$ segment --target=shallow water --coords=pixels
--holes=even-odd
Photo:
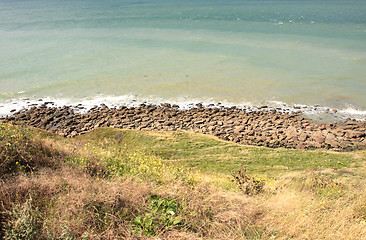
[[[193,102],[222,103],[229,105],[307,106],[310,114],[318,115],[329,109],[336,109],[339,117],[366,118],[366,1],[285,1],[271,0],[259,1],[218,0],[212,1],[194,0],[149,0],[145,1],[119,0],[76,0],[72,1],[50,0],[0,1],[0,114],[7,114],[11,109],[26,106],[27,102],[41,98],[51,100],[61,104],[94,103],[126,104],[146,101],[178,103],[182,105]]]

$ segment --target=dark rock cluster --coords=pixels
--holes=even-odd
[[[243,144],[272,147],[296,148],[300,149],[311,148],[324,148],[338,150],[348,150],[366,148],[366,122],[350,121],[339,123],[317,123],[311,120],[301,117],[299,112],[287,114],[272,110],[263,109],[256,111],[249,111],[234,107],[228,108],[204,107],[200,104],[193,108],[181,111],[178,106],[169,104],[153,105],[142,104],[137,107],[130,107],[122,106],[118,108],[109,108],[105,105],[94,108],[85,113],[78,113],[74,108],[67,106],[61,108],[42,106],[16,112],[11,116],[7,117],[2,121],[22,124],[48,130],[66,137],[73,137],[87,132],[99,127],[108,127],[154,131],[166,130],[170,131],[179,130],[187,130],[216,136],[221,139]]]

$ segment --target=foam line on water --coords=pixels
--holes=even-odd
[[[321,120],[328,119],[328,121],[339,120],[343,120],[349,118],[353,118],[360,121],[366,121],[366,111],[357,109],[351,106],[348,106],[343,109],[336,109],[317,105],[311,106],[300,104],[288,104],[284,102],[271,100],[267,100],[260,103],[244,102],[232,102],[227,100],[219,101],[209,98],[204,98],[200,99],[184,97],[179,97],[175,99],[166,99],[154,96],[146,97],[142,97],[132,94],[126,94],[128,95],[116,96],[109,96],[97,95],[99,96],[76,99],[60,98],[48,97],[40,99],[34,98],[19,98],[0,101],[0,116],[4,117],[22,109],[28,109],[34,106],[40,106],[45,104],[50,107],[74,106],[78,112],[85,112],[95,107],[101,106],[103,104],[110,108],[122,106],[132,107],[136,107],[142,104],[148,104],[159,105],[164,103],[168,103],[172,105],[176,105],[182,110],[196,107],[197,104],[201,104],[205,107],[231,107],[235,106],[248,111],[256,111],[261,109],[274,110],[284,113],[288,113],[300,111],[306,116],[315,119],[317,118]]]

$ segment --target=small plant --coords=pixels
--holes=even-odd
[[[247,169],[242,166],[244,165],[241,165],[241,167],[235,171],[232,175],[234,178],[232,181],[238,184],[239,188],[243,190],[245,194],[250,195],[255,195],[264,191],[265,180],[256,179],[254,176],[250,176],[247,172]]]
[[[62,227],[61,239],[66,240],[74,240],[74,238],[69,229],[68,226],[64,225],[60,226]]]
[[[340,196],[345,192],[341,190],[343,187],[341,183],[335,180],[334,180],[329,176],[324,176],[319,173],[310,170],[308,175],[304,180],[303,178],[302,188],[311,192],[330,197],[331,196],[336,196],[334,197]]]
[[[30,198],[22,205],[18,204],[14,204],[12,211],[7,211],[6,213],[9,217],[8,221],[4,225],[4,239],[7,240],[30,239],[34,239],[38,235],[41,227],[37,226],[39,216],[38,212],[38,208],[32,208],[32,198]]]
[[[181,206],[176,200],[168,199],[163,199],[156,195],[150,196],[150,203],[146,213],[143,215],[138,215],[132,223],[135,225],[135,230],[137,233],[152,236],[156,235],[159,232],[166,230],[171,229],[181,224],[181,219],[176,216],[181,210]]]

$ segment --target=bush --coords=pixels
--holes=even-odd
[[[6,174],[13,174],[19,172],[32,172],[37,170],[42,167],[53,167],[57,165],[53,160],[59,157],[59,153],[48,148],[42,141],[33,139],[30,130],[22,127],[3,123],[0,126],[0,176],[4,176]]]
[[[245,194],[250,195],[255,195],[264,191],[265,180],[256,179],[254,176],[250,176],[247,172],[247,169],[245,168],[241,165],[241,167],[235,171],[232,175],[234,178],[233,182],[237,184],[238,184],[239,188],[243,190]]]
[[[98,160],[96,156],[92,156],[84,157],[73,154],[73,156],[69,156],[65,157],[65,162],[71,165],[76,168],[78,168],[82,170],[88,174],[93,177],[102,178],[104,178],[108,176],[108,171],[106,167],[104,162]]]

